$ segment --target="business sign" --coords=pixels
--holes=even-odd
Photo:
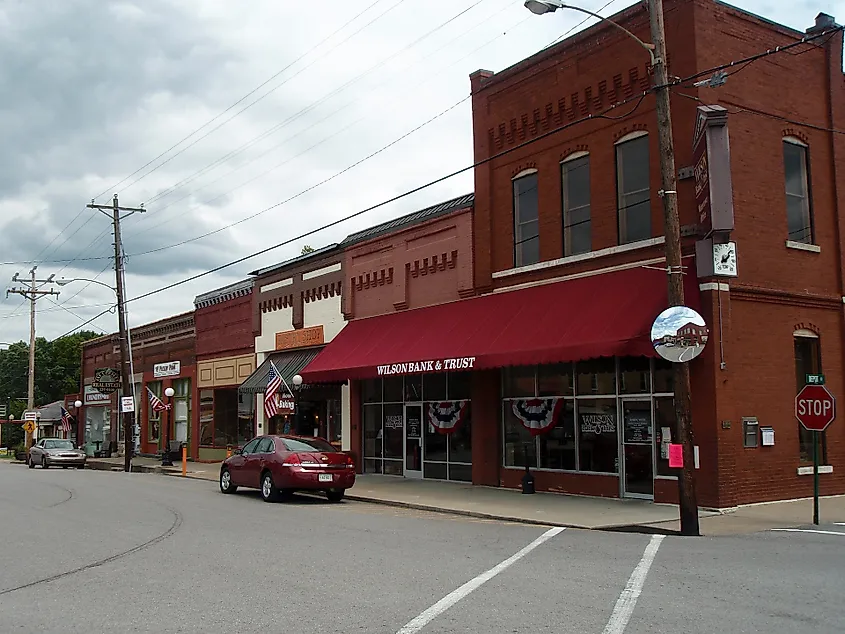
[[[447,358],[435,360],[416,361],[385,365],[380,365],[376,367],[378,376],[384,376],[425,373],[451,371],[466,370],[473,369],[476,357],[459,357],[457,358]]]
[[[279,414],[285,415],[294,414],[295,412],[295,401],[291,398],[287,396],[281,396],[277,395],[277,400],[278,410]]]
[[[121,397],[121,413],[131,413],[135,411],[134,397],[130,396],[128,397]]]
[[[105,394],[95,389],[93,385],[84,385],[84,395],[83,402],[87,405],[109,405],[111,402],[111,397],[109,394]]]
[[[695,183],[695,195],[699,223],[707,237],[715,233],[727,233],[734,229],[733,191],[732,186],[727,116],[729,111],[719,105],[704,105],[697,108],[698,113],[693,140],[693,171]]]
[[[275,350],[283,350],[321,345],[325,343],[324,330],[323,325],[311,327],[275,333]]]
[[[23,415],[23,421],[37,421],[39,416],[37,410],[26,410]]]
[[[94,389],[104,394],[109,394],[119,390],[121,386],[121,380],[120,373],[115,368],[100,368],[95,371],[92,385]]]
[[[170,362],[155,364],[153,368],[153,373],[155,378],[160,378],[178,376],[181,372],[181,361],[170,361]]]

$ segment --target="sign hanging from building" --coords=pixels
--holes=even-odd
[[[181,361],[170,361],[170,362],[155,364],[153,368],[153,373],[155,378],[160,378],[178,376],[181,372]]]
[[[734,229],[733,191],[732,187],[727,109],[717,105],[704,105],[697,108],[698,115],[693,140],[693,171],[695,183],[695,195],[699,223],[706,237],[716,233],[728,233]]]
[[[295,402],[291,397],[287,396],[282,396],[277,394],[278,413],[282,415],[291,415],[295,413]]]
[[[282,350],[306,347],[310,347],[325,344],[323,324],[317,326],[304,328],[281,332],[277,332],[275,336],[275,350]]]
[[[105,394],[95,389],[93,385],[84,385],[84,395],[83,402],[87,405],[107,405],[111,403],[111,397],[109,394]]]
[[[120,389],[121,385],[121,379],[120,374],[115,368],[101,368],[94,371],[94,380],[92,384],[94,389],[104,394],[110,394]]]

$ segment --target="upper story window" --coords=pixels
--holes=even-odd
[[[809,163],[807,146],[797,139],[788,136],[783,143],[786,201],[787,205],[788,241],[814,244],[814,233],[809,182]]]
[[[642,133],[637,136],[629,137],[617,143],[616,148],[618,224],[619,244],[626,244],[652,238],[651,223],[649,154],[649,139],[647,134]]]
[[[538,215],[539,211],[538,186],[538,176],[537,171],[518,176],[513,181],[514,250],[514,266],[518,267],[533,264],[539,262],[539,228]]]
[[[562,199],[562,208],[564,235],[564,256],[586,253],[591,251],[591,216],[590,175],[590,161],[588,153],[576,153],[565,160],[561,165]]]

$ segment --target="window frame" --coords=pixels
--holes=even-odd
[[[161,411],[155,411],[147,398],[147,442],[159,444],[161,441]],[[163,385],[163,381],[154,381],[146,384],[146,386],[157,398],[162,399]],[[158,433],[153,437],[152,432],[154,422],[156,425]]]
[[[812,189],[810,150],[808,144],[793,136],[784,136],[782,140],[782,149],[783,157],[785,206],[787,225],[787,241],[802,244],[815,245],[816,241]],[[787,173],[786,151],[788,147],[797,148],[802,151],[802,162],[803,172],[801,176],[803,181],[803,205],[802,214],[806,223],[802,230],[809,235],[795,238],[789,230],[789,202],[790,198],[798,198],[796,194],[789,192],[788,187],[789,180]]]
[[[586,151],[579,151],[567,156],[560,164],[561,192],[561,212],[563,239],[563,256],[567,257],[592,252],[591,211],[592,204],[591,187],[591,160],[590,153]],[[572,167],[572,164],[585,161],[588,172],[587,187],[587,204],[572,208],[568,203],[569,195],[567,175],[571,169],[580,169],[580,167]],[[568,218],[574,212],[579,212],[586,208],[587,212],[587,220],[583,221],[588,227],[589,243],[586,250],[575,250],[572,245],[572,229],[575,225],[569,223]]]
[[[617,233],[617,240],[618,246],[632,244],[653,238],[653,228],[651,220],[651,153],[650,136],[647,131],[638,131],[626,135],[614,144],[614,160],[616,187]],[[624,193],[622,192],[623,182],[622,162],[620,158],[621,149],[625,146],[639,141],[644,142],[647,149],[646,165],[648,169],[646,187]],[[648,236],[634,240],[627,239],[628,225],[627,210],[635,205],[623,205],[623,198],[632,196],[641,192],[647,192],[649,228]]]
[[[533,265],[541,261],[539,250],[539,172],[535,169],[528,169],[521,172],[511,179],[512,207],[513,249],[513,264],[514,268]],[[520,221],[518,217],[519,205],[518,206],[517,184],[532,177],[536,182],[537,198],[536,218],[525,222]],[[537,240],[537,261],[526,261],[521,247],[530,240]],[[536,225],[536,234],[530,238],[523,238],[519,228],[532,224]]]
[[[814,363],[816,367],[815,374],[823,374],[823,364],[821,338],[817,333],[807,330],[795,330],[793,334],[793,356],[796,374],[796,395],[804,386],[804,380],[798,371],[798,347],[800,342],[811,344],[815,347],[815,358]],[[798,454],[799,464],[803,465],[812,464],[812,451],[813,433],[805,429],[801,423],[796,421],[798,428]],[[819,462],[823,465],[827,465],[827,431],[820,433],[819,441],[820,449]],[[804,458],[805,447],[809,443],[809,448]]]

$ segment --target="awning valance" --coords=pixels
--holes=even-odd
[[[300,374],[306,382],[314,383],[418,373],[483,369],[511,366],[565,362],[612,356],[657,356],[650,340],[650,329],[655,318],[668,306],[666,272],[644,266],[511,291],[491,294],[460,301],[351,321]],[[696,275],[688,273],[685,277],[686,305],[698,309],[699,293]]]
[[[239,392],[253,394],[264,393],[269,380],[270,362],[274,363],[278,371],[291,388],[293,388],[292,381],[294,375],[301,374],[304,367],[318,355],[322,348],[318,347],[294,351],[271,353],[264,361],[238,388]]]

